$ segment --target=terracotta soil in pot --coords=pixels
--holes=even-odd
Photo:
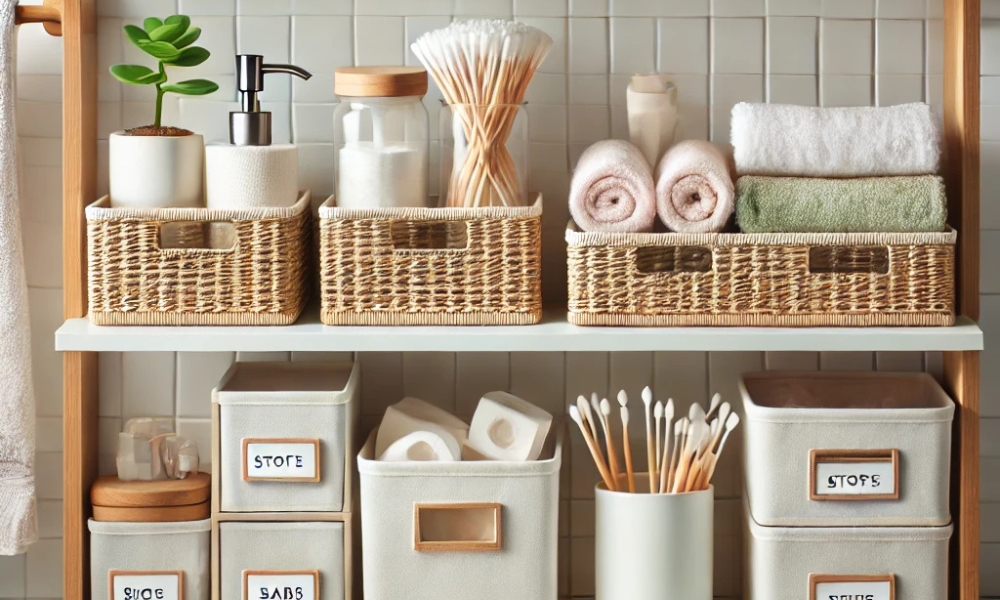
[[[149,125],[128,129],[126,129],[122,135],[131,136],[164,137],[181,137],[193,135],[193,132],[188,130],[174,127],[164,127]]]

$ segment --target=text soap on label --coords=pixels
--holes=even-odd
[[[893,591],[891,582],[887,580],[880,581],[853,581],[819,582],[815,584],[815,600],[893,600]]]
[[[319,481],[318,448],[319,440],[289,441],[253,441],[245,442],[244,471],[246,480],[278,480],[301,481]]]
[[[320,600],[317,596],[318,572],[246,572],[245,581],[244,600]]]
[[[894,496],[896,491],[895,470],[893,462],[889,460],[866,462],[836,462],[834,458],[829,460],[817,461],[814,493],[818,496],[850,496],[854,495],[873,496]]]
[[[126,573],[112,573],[112,600],[182,600],[181,593],[181,573],[144,573],[140,574]]]

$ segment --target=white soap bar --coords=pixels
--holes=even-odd
[[[384,461],[437,461],[444,462],[457,461],[461,459],[461,450],[457,441],[443,430],[437,427],[438,431],[417,431],[409,434],[393,443],[378,459]]]
[[[461,445],[468,439],[469,426],[462,421],[442,409],[416,398],[408,397],[395,404],[388,407],[380,425],[376,438],[375,456],[381,456],[391,444],[412,432],[442,429]]]
[[[505,392],[488,392],[480,401],[474,414],[470,429],[468,445],[478,453],[492,460],[519,461],[538,460],[552,422],[552,414],[522,399]]]

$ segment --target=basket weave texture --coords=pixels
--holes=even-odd
[[[583,233],[571,222],[567,230],[568,254],[569,322],[579,325],[656,326],[948,326],[955,322],[955,252],[956,232],[875,234],[651,234]]]
[[[537,323],[541,318],[541,228],[542,202],[540,197],[532,207],[338,209],[332,197],[320,209],[320,257],[321,321],[328,325],[524,325]]]
[[[234,210],[188,209],[137,209],[111,208],[107,196],[87,208],[89,319],[97,325],[286,325],[296,322],[307,300],[310,240],[310,192],[305,191],[293,207]],[[188,247],[161,247],[161,239],[168,235],[175,241],[169,244]]]

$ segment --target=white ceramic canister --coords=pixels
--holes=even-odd
[[[109,191],[113,208],[193,208],[203,206],[204,170],[204,137],[197,134],[182,136],[140,136],[126,135],[123,131],[111,134],[109,144]]]
[[[713,547],[714,489],[680,494],[649,494],[642,488],[647,476],[635,473],[637,493],[609,491],[602,482],[596,488],[596,554],[595,558],[596,600],[711,600],[713,591]]]

